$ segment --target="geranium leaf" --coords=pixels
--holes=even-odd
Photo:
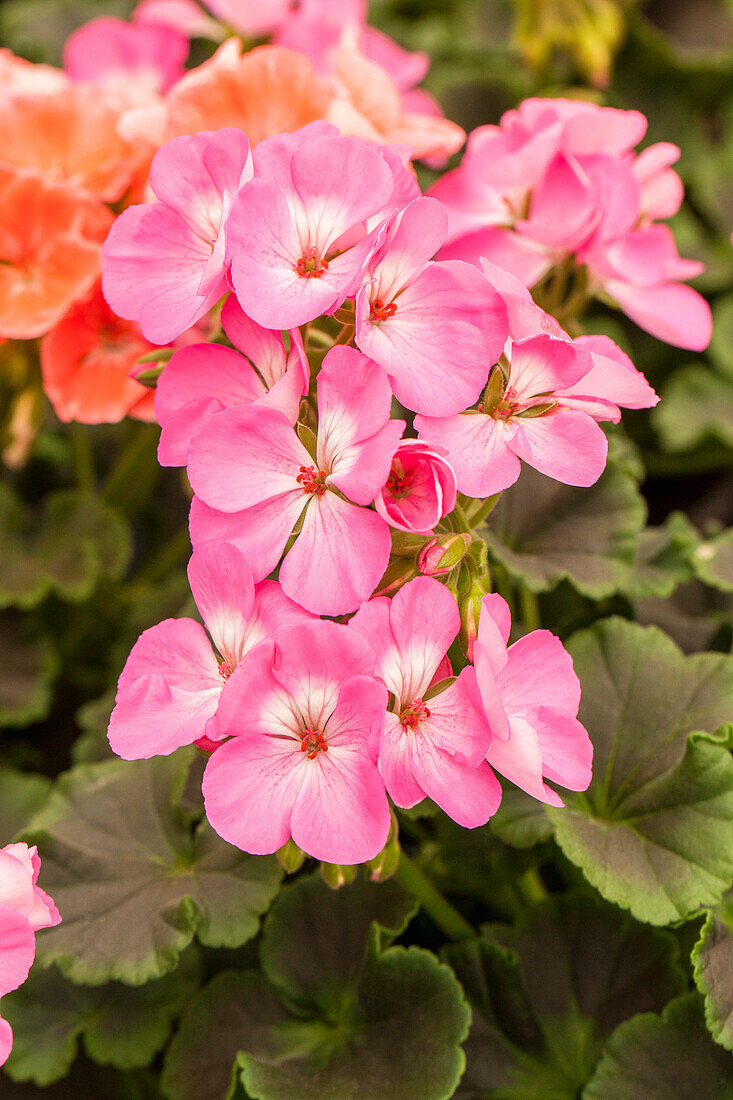
[[[678,586],[693,578],[693,559],[700,540],[698,533],[683,513],[675,512],[668,517],[664,524],[656,527],[646,527],[641,533],[635,564],[628,580],[624,586],[624,592],[635,600],[670,596]]]
[[[177,808],[193,756],[185,750],[169,758],[79,766],[62,777],[47,806],[30,825],[28,838],[38,843],[44,866],[44,887],[54,898],[64,920],[38,937],[38,957],[46,964],[54,961],[71,981],[93,984],[114,980],[135,985],[159,977],[175,966],[181,952],[196,935],[203,944],[216,947],[237,947],[256,934],[260,918],[277,892],[282,872],[274,858],[250,856],[222,841],[205,822],[194,824]]]
[[[670,1003],[660,1017],[653,1014],[643,1014],[621,1024],[611,1038],[591,1080],[583,1092],[583,1100],[656,1100],[730,1100],[733,1095],[733,1058],[713,1042],[704,1025],[702,1007],[698,996],[687,994]]]
[[[641,1011],[658,1010],[685,987],[685,978],[675,963],[676,946],[670,935],[641,926],[613,907],[591,897],[567,895],[528,909],[516,926],[486,925],[480,940],[452,945],[445,950],[472,1002],[475,1020],[466,1045],[467,1069],[456,1097],[518,1100],[574,1100],[595,1067],[605,1039],[621,1021]]]
[[[692,954],[696,985],[705,998],[705,1014],[707,1025],[716,1041],[729,1050],[733,1050],[733,894],[728,892],[718,907],[709,914]]]
[[[0,612],[0,726],[11,727],[21,727],[46,717],[51,701],[51,683],[57,671],[58,660],[45,638],[38,641],[29,636],[19,613],[9,610]]]
[[[733,591],[733,529],[729,529],[701,544],[694,555],[693,561],[697,577],[708,585],[729,592]]]
[[[673,454],[688,451],[704,440],[711,439],[733,448],[733,381],[729,377],[717,374],[706,365],[694,363],[676,370],[663,390],[661,403],[652,411],[652,421],[665,450]]]
[[[525,466],[518,483],[505,492],[489,518],[487,527],[483,532],[491,556],[534,592],[548,591],[566,577],[579,592],[594,598],[603,598],[624,587],[633,564],[640,532],[645,522],[646,508],[634,479],[626,469],[610,464],[595,486],[580,489],[561,484]]]
[[[266,924],[260,955],[266,978],[252,972],[219,974],[192,1004],[167,1055],[162,1087],[170,1100],[221,1100],[227,1093],[231,1060],[237,1051],[245,1093],[257,1100],[291,1100],[294,1096],[317,1100],[398,1100],[413,1096],[425,1100],[444,1100],[453,1095],[464,1063],[459,1044],[468,1030],[469,1013],[454,975],[430,953],[421,949],[383,948],[382,940],[401,930],[415,905],[393,880],[378,884],[359,879],[337,891],[329,891],[318,875],[298,879],[278,900]]]
[[[45,802],[51,789],[51,781],[44,776],[24,773],[8,767],[0,767],[0,848],[9,841],[27,825],[31,818],[38,812]]]
[[[130,558],[131,542],[129,528],[115,510],[95,496],[68,491],[49,494],[39,512],[34,513],[24,507],[7,486],[0,486],[0,525],[4,535],[0,557],[0,607],[15,606],[26,609],[35,606],[53,591],[68,601],[84,600],[91,594],[99,577],[104,574],[116,578],[122,575]]]
[[[638,919],[661,925],[687,918],[704,906],[716,903],[733,878],[733,762],[727,744],[730,728],[720,727],[733,714],[733,657],[711,653],[685,657],[670,639],[655,627],[643,628],[620,619],[610,619],[574,636],[568,644],[583,691],[579,716],[594,743],[593,779],[587,793],[568,796],[565,809],[547,808],[559,845],[604,897],[631,910]]]
[[[524,792],[507,784],[503,791],[501,803],[497,812],[490,820],[491,831],[501,840],[515,847],[524,849],[533,847],[537,844],[549,839],[553,833],[553,828],[545,812],[545,805]]]
[[[137,988],[114,983],[92,988],[70,984],[54,967],[47,970],[34,967],[27,982],[16,991],[3,998],[3,1013],[13,1028],[14,1046],[5,1070],[14,1081],[32,1081],[41,1087],[62,1078],[69,1070],[81,1038],[89,1056],[101,1064],[110,1064],[123,1070],[146,1066],[164,1045],[170,1033],[173,1021],[193,994],[198,983],[198,963],[192,956],[172,973]]]

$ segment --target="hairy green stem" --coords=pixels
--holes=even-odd
[[[403,851],[400,855],[400,859],[395,877],[419,902],[433,921],[450,940],[457,941],[474,938],[476,934],[474,929],[427,878],[417,864],[407,857]]]

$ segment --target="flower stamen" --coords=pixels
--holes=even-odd
[[[385,304],[381,298],[376,298],[372,305],[370,313],[370,321],[378,324],[388,320],[397,312],[397,305],[393,302]]]
[[[400,722],[404,730],[417,731],[421,722],[430,717],[431,712],[424,702],[419,698],[401,709],[399,717]]]
[[[319,752],[328,752],[328,745],[323,735],[320,731],[314,730],[306,728],[301,735],[301,740],[300,751],[307,753],[307,757],[310,761],[315,758]]]
[[[327,260],[318,256],[316,250],[315,246],[310,246],[298,260],[293,270],[300,276],[304,278],[321,278],[325,271],[328,269],[329,265]]]
[[[312,465],[308,467],[301,465],[296,480],[302,487],[304,494],[322,496],[326,490],[325,479],[328,472],[318,469]]]

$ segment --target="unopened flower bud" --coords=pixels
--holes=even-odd
[[[285,845],[276,852],[276,858],[287,874],[291,874],[300,869],[306,857],[306,853],[290,838]]]
[[[477,637],[482,601],[484,597],[490,589],[489,574],[480,575],[472,569],[467,578],[468,583],[461,587],[458,600],[461,624],[460,631],[460,641],[467,654],[469,660],[473,659],[473,646]]]
[[[459,533],[442,535],[432,539],[423,547],[418,556],[418,570],[421,575],[433,577],[439,577],[447,575],[458,565],[465,555],[472,541],[470,534]]]
[[[338,889],[345,885],[349,885],[356,878],[357,868],[355,865],[337,865],[321,862],[320,867],[321,876],[328,887],[334,890]]]

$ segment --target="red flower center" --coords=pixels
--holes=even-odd
[[[300,276],[304,278],[320,278],[329,267],[328,261],[322,258],[317,255],[315,246],[310,246],[298,260],[293,270]]]
[[[328,472],[321,470],[316,470],[315,466],[306,467],[301,465],[296,480],[302,487],[304,493],[322,496],[326,490],[325,479]]]
[[[380,323],[388,320],[397,312],[397,306],[394,302],[388,303],[386,306],[381,298],[376,298],[371,306],[370,319],[373,323]]]
[[[513,387],[508,387],[499,403],[496,407],[494,417],[506,421],[516,412],[519,406],[517,400],[517,390]]]
[[[218,667],[218,671],[220,676],[226,682],[229,678],[234,670],[234,667],[228,662],[221,662]]]
[[[408,705],[402,708],[399,716],[400,722],[404,730],[417,730],[421,722],[430,717],[431,712],[421,699],[417,699]]]
[[[403,467],[401,472],[394,467],[391,470],[386,486],[387,491],[394,497],[399,497],[405,494],[408,490],[412,481],[413,475],[412,471],[405,471]]]
[[[307,753],[307,758],[310,760],[314,759],[319,752],[328,752],[328,745],[323,735],[320,731],[309,729],[305,729],[301,735],[301,740],[300,751]]]

